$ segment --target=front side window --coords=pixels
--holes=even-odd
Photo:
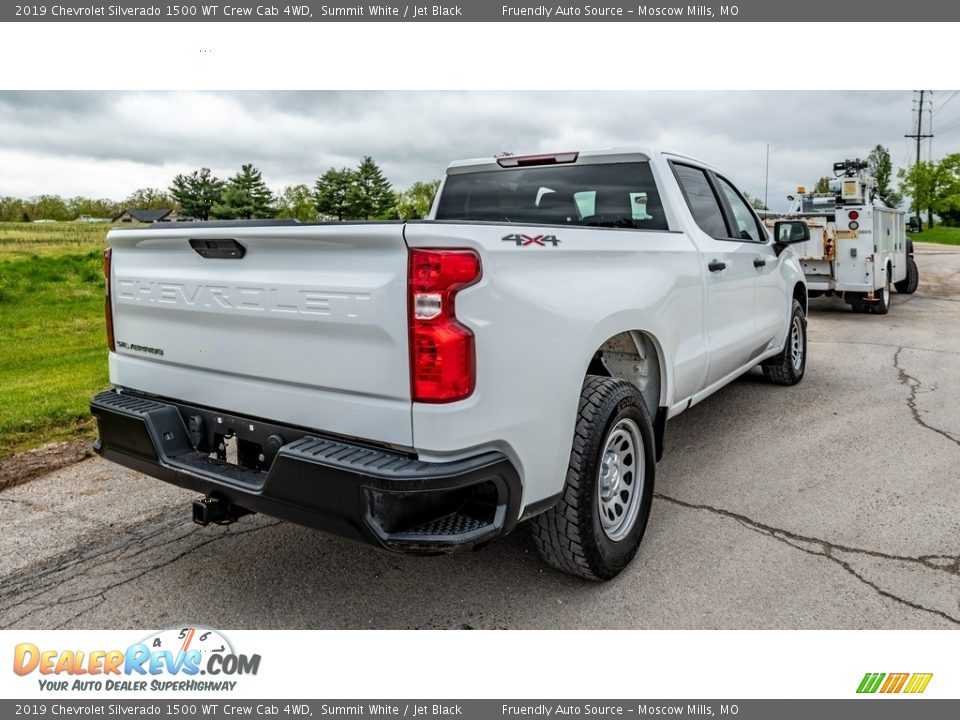
[[[668,224],[649,163],[645,162],[555,165],[451,174],[446,180],[436,214],[437,220],[483,221],[524,224],[548,224],[635,229],[668,230]]]
[[[688,206],[698,226],[702,230],[713,238],[724,239],[729,235],[719,201],[715,194],[704,170],[686,165],[675,164],[674,168],[676,176],[687,200]]]
[[[759,242],[763,239],[754,215],[744,200],[732,185],[723,178],[718,176],[720,186],[732,210],[737,226],[737,236],[741,239]]]

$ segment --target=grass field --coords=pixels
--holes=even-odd
[[[960,245],[960,227],[949,227],[941,225],[921,232],[910,235],[912,239],[918,242],[927,242],[956,245]]]
[[[88,410],[89,397],[98,389],[108,385],[103,310],[102,254],[108,226],[65,223],[0,223],[0,358],[0,458],[51,441],[95,434]]]
[[[88,399],[108,382],[103,311],[102,255],[109,226],[66,223],[0,223],[0,458],[51,441],[93,435],[95,427],[88,411]],[[960,245],[960,228],[940,226],[912,236],[918,241]]]

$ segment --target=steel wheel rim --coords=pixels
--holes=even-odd
[[[605,535],[613,542],[620,541],[630,533],[635,523],[643,497],[645,464],[643,440],[638,425],[632,420],[624,417],[609,430],[604,442],[597,477],[597,497],[600,521]]]
[[[888,280],[884,285],[883,292],[883,299],[884,305],[889,305],[891,292],[890,289],[890,284]]]
[[[795,316],[792,321],[790,342],[791,344],[791,356],[792,364],[795,370],[799,371],[802,365],[804,351],[803,344],[803,332],[802,321],[799,316]]]

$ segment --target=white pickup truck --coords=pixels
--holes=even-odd
[[[482,544],[529,519],[534,541],[549,565],[588,579],[609,579],[630,563],[645,530],[667,421],[758,364],[773,382],[789,385],[800,381],[805,369],[807,293],[801,268],[787,245],[810,239],[803,221],[783,221],[771,237],[739,191],[715,169],[690,158],[645,148],[476,159],[450,164],[428,221],[302,224],[294,222],[184,223],[111,231],[105,259],[111,388],[91,400],[100,435],[94,447],[107,459],[203,494],[192,509],[197,523],[227,523],[253,510],[396,551],[435,553]]]

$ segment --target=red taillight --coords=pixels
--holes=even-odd
[[[456,320],[454,301],[458,291],[478,281],[481,276],[480,256],[469,250],[411,249],[409,255],[409,307],[411,386],[413,400],[417,402],[439,403],[456,401],[467,397],[473,392],[475,381],[475,351],[473,333]]]
[[[854,210],[853,210],[848,213],[848,218],[851,220],[857,220],[859,216],[859,215],[858,211]]]
[[[111,291],[111,263],[112,249],[108,248],[104,251],[103,260],[103,266],[105,281],[105,319],[108,347],[111,352],[115,351],[115,343],[112,308]]]

